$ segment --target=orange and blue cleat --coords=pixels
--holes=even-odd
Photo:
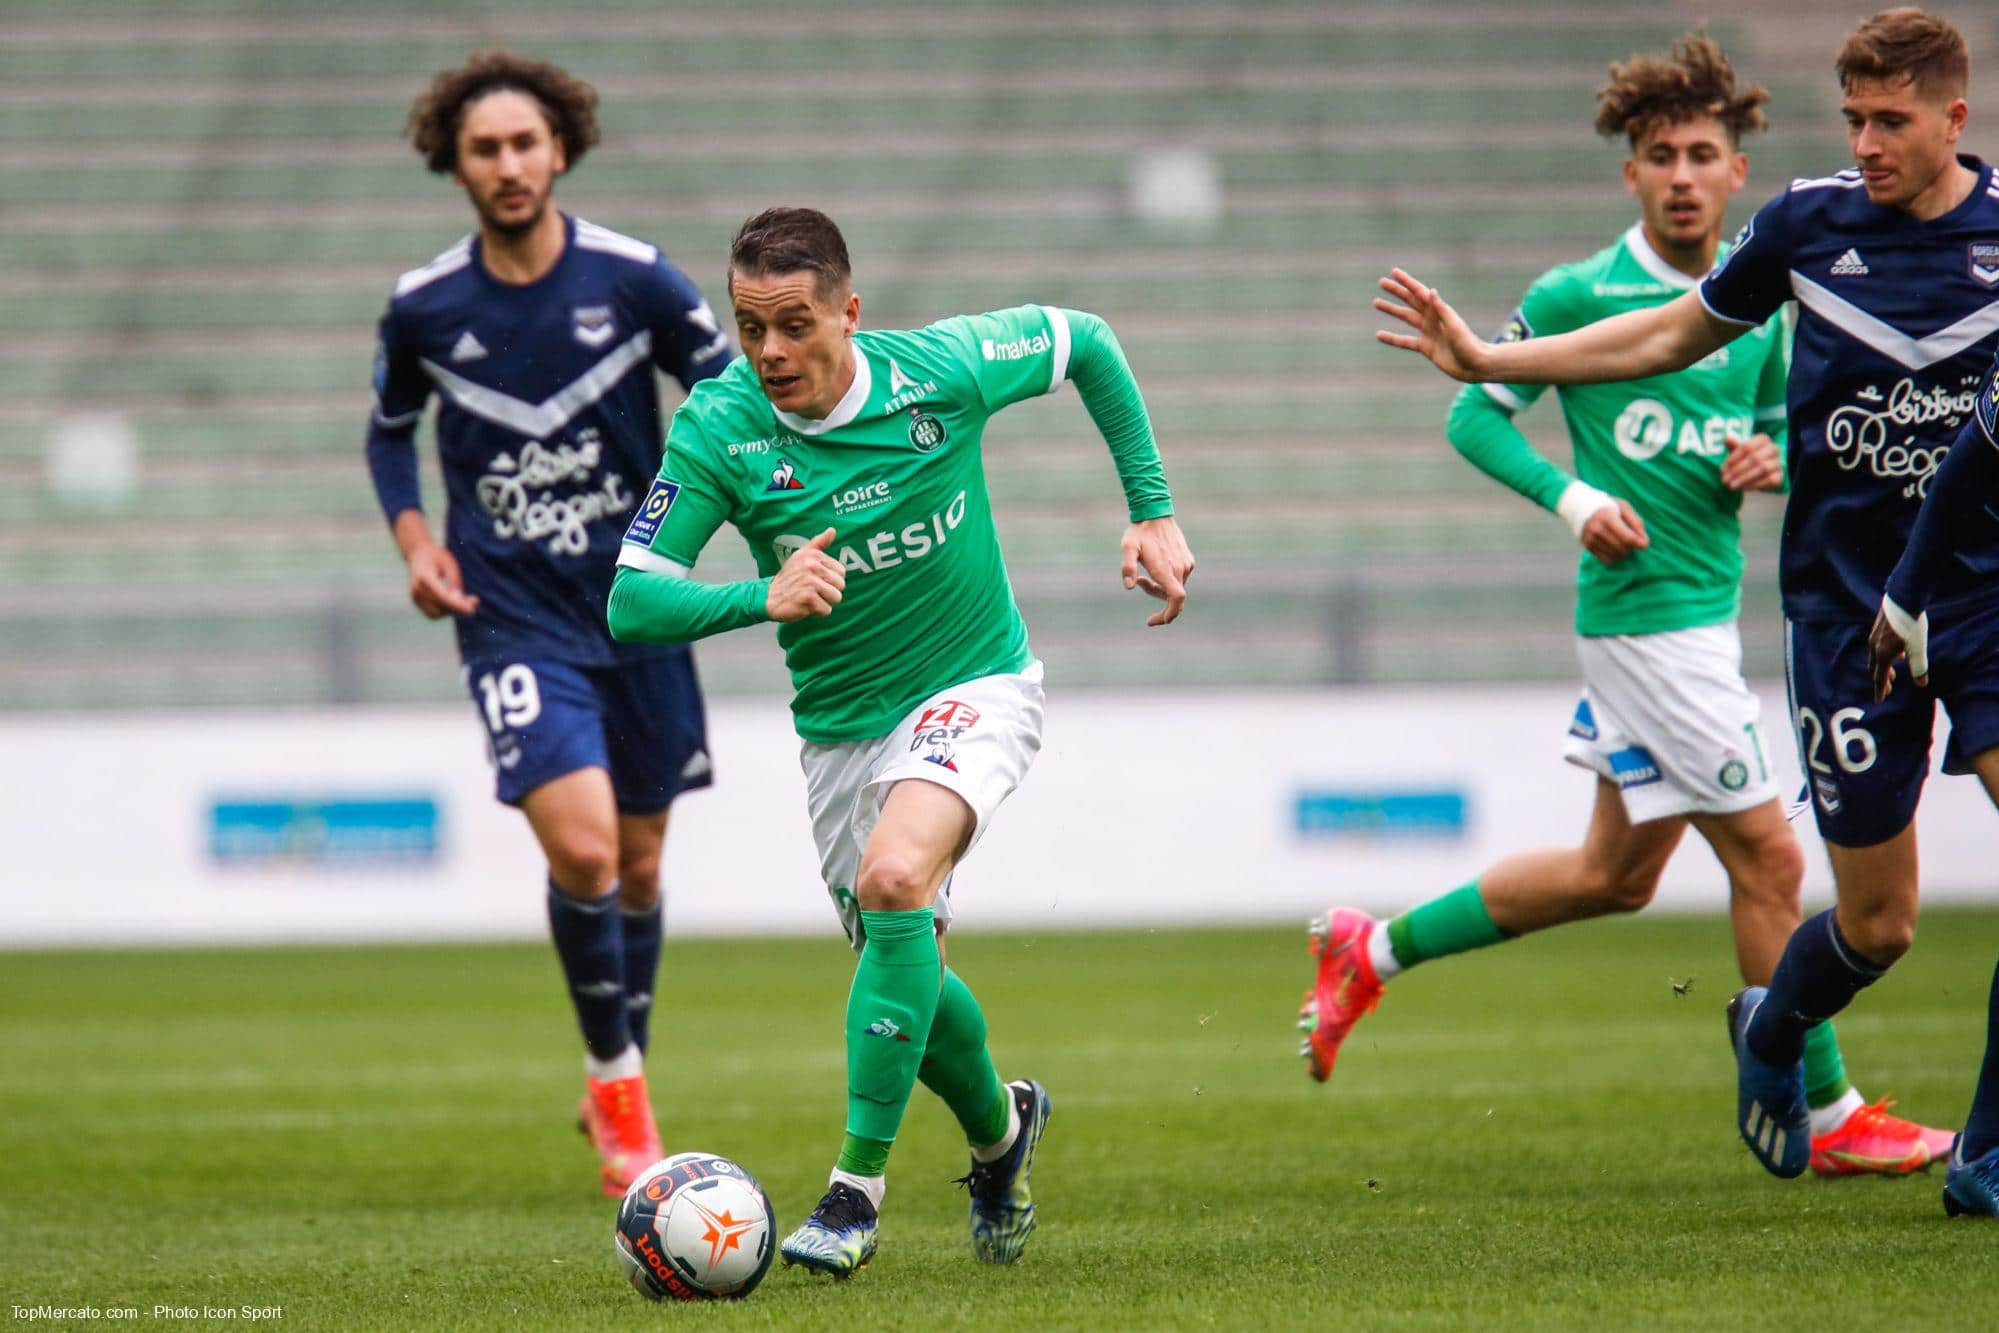
[[[622,1197],[633,1179],[664,1157],[643,1073],[628,1078],[612,1080],[587,1079],[588,1088],[578,1105],[578,1129],[587,1137],[600,1157],[602,1193],[607,1197]]]
[[[1316,979],[1300,1008],[1298,1027],[1307,1034],[1300,1048],[1313,1079],[1324,1083],[1330,1078],[1342,1043],[1358,1019],[1374,1010],[1384,989],[1369,958],[1368,941],[1378,923],[1358,909],[1340,907],[1311,922],[1312,950],[1317,958]]]
[[[1901,1175],[1921,1171],[1948,1157],[1955,1137],[1953,1131],[1926,1127],[1888,1113],[1893,1099],[1883,1098],[1880,1102],[1858,1106],[1835,1130],[1811,1138],[1810,1170],[1824,1178],[1868,1174]]]

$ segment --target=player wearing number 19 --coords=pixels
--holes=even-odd
[[[1178,616],[1194,561],[1177,527],[1146,410],[1116,339],[1098,317],[1034,304],[903,332],[863,331],[845,243],[831,219],[808,209],[772,209],[745,222],[731,247],[730,290],[745,359],[696,389],[673,419],[665,464],[626,536],[608,613],[619,639],[676,642],[773,621],[797,692],[792,704],[823,877],[859,958],[846,1010],[847,1130],[824,1199],[780,1248],[785,1261],[848,1277],[874,1253],[888,1156],[915,1084],[920,1081],[948,1104],[969,1142],[973,1253],[984,1262],[1013,1262],[1036,1223],[1028,1176],[1051,1103],[1033,1080],[999,1081],[986,1047],[986,1021],[968,986],[941,959],[951,879],[1041,746],[1042,678],[1006,576],[983,475],[982,436],[988,418],[1008,405],[1073,384],[1111,450],[1131,521],[1123,540],[1123,580],[1168,602],[1148,623],[1161,626]],[[685,577],[724,521],[744,536],[762,577],[712,586]]]
[[[1345,1034],[1381,993],[1381,983],[1413,965],[1579,919],[1645,907],[1690,823],[1726,868],[1738,964],[1746,981],[1766,983],[1799,917],[1803,861],[1770,772],[1757,698],[1742,680],[1737,625],[1742,569],[1738,516],[1744,490],[1781,488],[1788,336],[1780,317],[1770,319],[1706,362],[1674,373],[1614,384],[1565,386],[1560,393],[1580,479],[1538,456],[1511,418],[1541,393],[1541,385],[1474,384],[1461,391],[1448,424],[1452,443],[1481,469],[1566,519],[1581,546],[1576,626],[1585,687],[1566,740],[1566,758],[1596,775],[1594,815],[1580,846],[1512,854],[1467,884],[1378,926],[1353,909],[1336,909],[1316,928],[1319,972],[1302,1014],[1313,1075],[1327,1078]],[[1624,311],[1657,307],[1690,290],[1716,263],[1727,202],[1747,178],[1740,136],[1764,125],[1762,88],[1741,88],[1721,47],[1695,32],[1664,53],[1616,64],[1599,96],[1598,132],[1628,138],[1624,178],[1641,216],[1612,247],[1536,280],[1500,338],[1511,343],[1549,337]],[[1818,1027],[1806,1051],[1815,1169],[1826,1175],[1920,1170],[1948,1149],[1949,1137],[1867,1104],[1849,1082],[1831,1025]]]
[[[375,406],[366,450],[378,495],[408,567],[410,597],[427,617],[453,617],[467,686],[488,729],[500,800],[522,809],[548,860],[547,907],[554,941],[586,1044],[586,1086],[577,1117],[599,1155],[601,1188],[614,1195],[661,1155],[642,1064],[662,931],[658,870],[669,805],[678,793],[710,782],[701,697],[687,650],[619,646],[607,635],[602,617],[622,528],[662,456],[656,366],[689,386],[724,369],[733,350],[697,290],[650,245],[554,210],[553,183],[596,142],[595,91],[555,67],[496,51],[438,75],[411,112],[410,134],[433,172],[450,172],[477,214],[477,232],[401,278],[380,327]],[[447,500],[445,544],[434,541],[421,507],[413,436],[431,393],[440,395],[436,432]]]

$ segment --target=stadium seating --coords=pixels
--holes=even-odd
[[[373,325],[396,275],[449,245],[468,225],[461,195],[426,173],[398,134],[410,99],[431,71],[498,42],[560,61],[603,91],[606,141],[561,190],[569,210],[654,241],[717,297],[725,242],[742,216],[773,202],[821,205],[848,228],[868,323],[889,327],[1029,300],[1094,309],[1119,330],[1148,395],[1199,568],[1194,607],[1170,637],[1147,637],[1115,576],[1121,507],[1109,463],[1073,400],[1009,411],[987,436],[989,465],[1016,588],[1054,680],[1212,685],[1472,681],[1569,677],[1572,547],[1557,524],[1462,465],[1440,437],[1451,386],[1371,343],[1373,276],[1398,261],[1433,279],[1474,319],[1495,326],[1536,272],[1607,244],[1633,215],[1615,180],[1621,149],[1588,129],[1604,63],[1680,31],[1679,13],[1637,1],[1514,7],[1434,0],[1411,4],[885,3],[829,13],[801,6],[747,26],[732,6],[527,2],[401,7],[327,0],[156,3],[142,25],[109,0],[19,0],[0,24],[0,709],[419,701],[459,697],[448,633],[411,612],[360,458]],[[1773,86],[1775,131],[1757,144],[1749,199],[1844,160],[1828,67],[1836,33],[1798,0],[1717,27],[1744,72]],[[1752,674],[1777,670],[1773,501],[1747,507],[1750,572],[1744,621]],[[705,647],[704,678],[717,691],[781,689],[781,664],[761,630]],[[713,575],[746,571],[741,543],[725,533],[714,546]],[[1552,403],[1529,416],[1535,437],[1566,458]],[[1220,213],[1199,206],[1207,171],[1220,179]],[[1165,182],[1166,207],[1148,202],[1139,179]]]

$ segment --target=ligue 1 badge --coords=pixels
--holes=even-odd
[[[908,438],[911,445],[920,453],[934,452],[948,440],[947,428],[940,418],[923,412],[918,408],[911,407],[908,428]]]

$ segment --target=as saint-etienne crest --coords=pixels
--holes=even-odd
[[[911,445],[920,453],[929,453],[941,447],[948,440],[948,433],[944,423],[939,417],[922,412],[919,408],[911,407],[908,428],[908,438]]]

